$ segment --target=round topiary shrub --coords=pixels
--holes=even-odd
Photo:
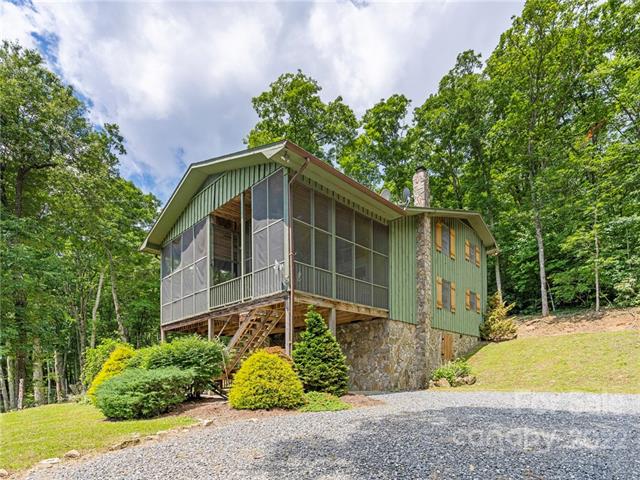
[[[130,346],[126,344],[121,344],[112,351],[107,360],[93,380],[87,392],[87,395],[91,401],[95,403],[95,396],[97,388],[105,381],[119,374],[127,368],[129,359],[134,355],[134,349]]]
[[[269,353],[263,350],[258,350],[244,361],[241,367],[234,377],[229,396],[229,402],[232,407],[238,409],[248,409],[252,410],[259,409],[284,408],[288,409],[297,408],[305,403],[303,388],[302,384],[288,362],[276,354]]]
[[[185,401],[188,390],[193,380],[193,372],[172,367],[150,370],[134,368],[126,370],[102,383],[97,389],[95,403],[105,416],[112,419],[129,419],[153,417],[165,412],[173,406]]]
[[[336,339],[328,328],[323,318],[311,305],[306,315],[306,330],[301,334],[300,341],[294,344],[292,355],[294,363],[294,368],[304,386],[306,392],[312,391],[325,392],[340,397],[348,392],[348,368],[345,357]]]

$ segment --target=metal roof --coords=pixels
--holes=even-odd
[[[372,190],[357,182],[292,142],[285,140],[255,148],[247,149],[191,164],[183,176],[155,222],[141,247],[141,250],[154,253],[159,252],[162,242],[191,200],[210,175],[238,168],[273,162],[298,171],[306,161],[307,165],[304,171],[305,176],[345,195],[367,208],[390,220],[406,216],[425,212],[433,216],[446,216],[466,219],[477,232],[487,247],[495,246],[495,241],[479,213],[460,210],[439,209],[411,207],[405,209],[387,200]]]

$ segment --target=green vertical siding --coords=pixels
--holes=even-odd
[[[270,174],[280,167],[275,163],[267,163],[228,171],[211,180],[207,180],[202,188],[192,199],[187,207],[180,216],[163,242],[163,245],[205,217],[211,212]]]
[[[482,315],[466,309],[465,304],[465,293],[467,289],[479,293],[481,297],[481,313],[485,311],[487,291],[486,249],[473,229],[462,220],[449,218],[447,219],[432,219],[432,245],[433,317],[432,326],[435,328],[468,335],[479,336],[479,326],[482,320]],[[435,225],[438,220],[446,225],[454,227],[456,234],[456,259],[452,260],[448,254],[436,251],[435,244]],[[455,282],[456,286],[456,313],[443,309],[438,309],[436,299],[436,280],[438,276],[448,281]],[[465,243],[467,239],[473,244],[480,245],[481,261],[480,269],[473,263],[465,260]]]
[[[389,225],[389,234],[390,250],[389,254],[390,274],[389,295],[390,307],[389,318],[415,324],[416,320],[417,299],[416,294],[416,264],[417,216],[411,216],[392,221]]]

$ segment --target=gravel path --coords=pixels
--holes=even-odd
[[[379,396],[386,405],[341,412],[305,414],[244,421],[217,428],[213,426],[193,430],[175,437],[79,461],[66,462],[47,469],[31,472],[27,479],[246,479],[250,478],[341,479],[405,478],[416,479],[488,478],[565,479],[640,479],[640,395],[470,393],[420,391]]]

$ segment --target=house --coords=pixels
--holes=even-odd
[[[413,179],[413,203],[405,208],[391,202],[348,177],[291,142],[283,141],[192,164],[184,175],[140,249],[161,256],[161,337],[174,332],[197,332],[210,338],[228,335],[234,353],[227,368],[232,371],[244,355],[263,344],[280,345],[290,352],[296,336],[304,326],[304,315],[309,305],[315,305],[327,320],[349,361],[351,389],[369,391],[423,388],[432,369],[472,348],[477,342],[487,298],[487,254],[497,251],[495,240],[478,212],[430,208],[428,173],[419,168]]]

